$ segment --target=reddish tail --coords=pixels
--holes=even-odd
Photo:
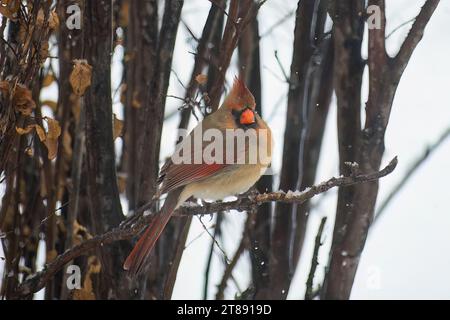
[[[144,233],[138,241],[124,263],[123,268],[128,271],[134,276],[141,272],[147,258],[150,254],[162,232],[169,221],[174,210],[175,210],[180,192],[174,190],[168,194],[167,198],[160,213],[158,214],[147,228]]]

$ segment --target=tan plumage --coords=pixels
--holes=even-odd
[[[256,131],[256,140],[247,139],[245,144],[234,148],[233,153],[233,163],[226,162],[226,158],[222,163],[174,164],[170,159],[161,170],[159,195],[168,194],[163,207],[147,229],[125,262],[124,268],[134,274],[140,272],[145,261],[165,226],[168,222],[174,210],[192,196],[203,199],[216,200],[245,192],[255,184],[269,165],[272,148],[272,138],[270,129],[267,125],[255,111],[255,101],[253,96],[241,80],[236,79],[231,91],[220,108],[215,112],[205,118],[178,147],[183,148],[189,139],[193,137],[196,130],[206,131],[210,129],[216,129],[222,133],[223,137],[228,137],[225,131],[230,130],[242,129],[245,133],[250,128]],[[267,154],[269,161],[262,161],[258,156],[255,164],[249,161],[253,155],[251,151],[256,150],[259,157],[259,147],[267,146]],[[223,156],[230,155],[231,151],[226,149],[226,138],[225,139]],[[208,143],[203,143],[201,150],[204,150]]]

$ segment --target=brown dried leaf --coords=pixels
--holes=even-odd
[[[129,19],[130,5],[129,1],[123,1],[120,9],[119,16],[119,26],[122,27],[127,27],[129,23]]]
[[[61,134],[61,128],[58,121],[50,118],[46,118],[48,125],[48,131],[47,138],[54,139],[58,139],[58,138]]]
[[[33,130],[35,126],[34,125],[30,125],[25,128],[22,128],[16,127],[16,132],[20,135],[25,135],[29,133]]]
[[[57,28],[58,28],[60,23],[59,18],[55,10],[51,12],[50,13],[48,21],[49,25],[49,28],[53,30]]]
[[[197,75],[195,79],[198,84],[202,85],[206,83],[208,79],[207,76],[208,75],[202,74],[198,74],[200,75]]]
[[[16,110],[26,116],[31,114],[34,109],[35,109],[36,105],[32,98],[32,94],[30,90],[24,86],[20,84],[17,84],[14,91],[12,102],[13,105]]]
[[[34,152],[32,148],[28,147],[25,149],[25,153],[29,156],[32,157],[34,154]]]
[[[37,125],[35,125],[36,133],[37,133],[39,138],[41,142],[44,142],[46,139],[46,135],[44,130],[41,126]]]
[[[45,21],[45,15],[43,9],[39,9],[36,19],[36,24],[38,27],[42,27]]]
[[[20,0],[1,0],[0,3],[0,14],[4,16],[13,21],[17,21],[17,13],[20,7]]]
[[[47,87],[51,85],[54,81],[55,83],[55,77],[53,73],[49,73],[44,77],[42,85],[43,87]]]
[[[45,106],[45,105],[49,107],[55,112],[57,109],[57,102],[49,100],[45,100],[41,102],[41,105],[44,106]]]
[[[56,250],[54,248],[53,250],[47,251],[46,258],[46,263],[49,263],[53,261],[57,256],[58,255]]]
[[[49,44],[47,41],[43,41],[40,46],[39,57],[41,65],[44,64],[44,63],[49,56]]]
[[[115,114],[113,114],[114,119],[113,128],[113,140],[117,139],[118,137],[122,136],[123,131],[124,123],[123,121],[117,118]]]
[[[121,93],[120,98],[120,102],[124,105],[126,105],[126,96],[127,86],[126,84],[122,84],[120,89]]]
[[[70,76],[70,83],[74,92],[78,96],[83,96],[87,88],[91,85],[92,67],[88,64],[86,60],[74,60],[74,67]]]
[[[118,173],[117,181],[119,192],[120,193],[124,193],[126,190],[127,179],[126,175],[122,173],[123,174]]]
[[[73,245],[77,245],[87,240],[92,238],[92,235],[88,232],[87,228],[80,224],[75,220],[73,224]]]
[[[75,290],[73,294],[73,300],[94,300],[97,298],[93,292],[92,277],[91,279],[92,274],[98,274],[101,270],[101,266],[100,262],[96,256],[92,256],[88,258],[88,271],[85,277],[83,284],[83,289]]]
[[[67,159],[70,160],[72,157],[73,152],[72,147],[72,138],[68,130],[65,130],[63,138],[63,144],[64,154]]]
[[[0,90],[2,94],[7,95],[9,91],[9,82],[7,81],[0,81]]]
[[[61,128],[58,122],[59,121],[53,120],[55,119],[46,118],[48,125],[48,130],[46,138],[43,142],[47,148],[48,152],[48,159],[52,160],[57,157],[58,143],[58,139],[61,134]]]

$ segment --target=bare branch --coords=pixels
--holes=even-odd
[[[310,300],[314,299],[313,281],[318,264],[318,256],[320,248],[322,244],[321,240],[324,228],[327,218],[328,217],[323,217],[320,224],[317,235],[316,235],[312,261],[310,270],[306,284],[307,288],[306,289],[305,300]]]
[[[300,192],[285,192],[281,191],[240,197],[236,201],[208,203],[202,206],[197,205],[191,206],[184,206],[178,210],[177,216],[196,215],[205,215],[220,211],[236,210],[241,211],[251,211],[257,207],[264,203],[276,201],[276,202],[293,203],[301,204],[317,195],[325,192],[332,188],[346,186],[377,180],[393,172],[396,167],[398,162],[396,156],[385,168],[377,172],[352,176],[346,176],[334,177],[326,181]],[[149,210],[153,206],[153,202],[150,202],[138,209],[135,216],[129,218],[118,227],[101,235],[98,235],[78,245],[58,256],[41,271],[28,278],[20,285],[15,293],[15,297],[20,297],[27,296],[42,289],[45,285],[67,262],[87,253],[92,249],[122,240],[128,239],[139,234],[144,227],[150,223],[154,216]]]
[[[396,71],[397,75],[401,75],[406,67],[414,50],[423,37],[425,28],[434,12],[440,1],[441,0],[427,0],[420,12],[416,18],[409,32],[398,53],[394,59],[393,57],[393,66],[395,66]]]
[[[443,134],[439,138],[436,142],[431,145],[427,147],[423,154],[414,162],[404,175],[398,184],[394,186],[392,190],[387,197],[382,203],[376,213],[372,225],[378,221],[381,217],[387,207],[388,207],[392,200],[407,183],[413,175],[422,165],[429,157],[433,152],[437,150],[450,135],[450,128],[447,128]]]

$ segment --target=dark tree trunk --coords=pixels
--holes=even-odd
[[[112,2],[107,0],[85,2],[84,25],[84,41],[85,51],[84,56],[92,68],[92,86],[87,90],[84,98],[86,111],[86,145],[88,180],[88,191],[92,224],[96,234],[103,233],[118,225],[123,219],[117,184],[112,122],[111,75],[112,29]],[[121,285],[125,275],[122,268],[122,264],[128,250],[129,246],[124,246],[122,242],[99,249],[101,272],[94,293],[98,299],[130,298],[125,286]]]

